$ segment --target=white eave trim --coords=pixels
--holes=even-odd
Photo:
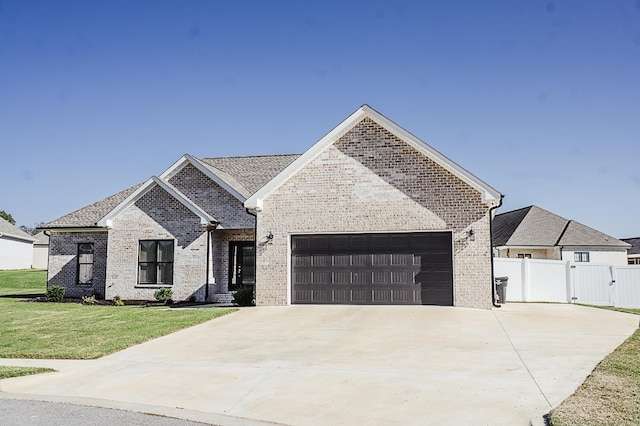
[[[36,239],[28,237],[23,236],[19,236],[14,234],[4,232],[0,232],[0,238],[5,237],[12,238],[10,239],[18,240],[26,242],[30,242],[33,243],[37,241]]]
[[[331,145],[365,118],[370,118],[390,132],[452,173],[481,193],[483,202],[490,206],[498,205],[501,198],[501,193],[427,144],[417,137],[376,111],[368,105],[363,105],[321,139],[253,195],[245,201],[245,208],[261,210],[263,206],[263,200]]]
[[[561,248],[558,246],[549,246],[535,245],[529,246],[517,245],[519,246],[511,245],[504,245],[500,246],[494,246],[494,249],[503,250],[509,249],[510,250],[540,250],[542,249],[547,250],[556,248],[559,249]]]
[[[232,195],[241,202],[245,202],[246,197],[244,196],[202,163],[199,159],[189,154],[185,154],[159,176],[162,179],[168,179],[168,177],[173,175],[188,164],[191,164],[221,187]]]
[[[148,180],[100,220],[95,225],[102,227],[111,227],[113,219],[128,207],[134,203],[150,191],[156,185],[160,187],[175,199],[200,218],[201,225],[206,225],[215,221],[213,217],[192,202],[177,189],[157,176],[153,176]]]

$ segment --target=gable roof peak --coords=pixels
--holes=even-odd
[[[369,118],[401,140],[441,166],[481,193],[483,201],[490,205],[498,205],[502,197],[501,193],[411,133],[366,104],[365,103],[318,141],[299,157],[245,201],[245,207],[252,209],[261,209],[263,205],[263,200],[290,178],[297,173],[326,149],[332,145],[364,119]]]

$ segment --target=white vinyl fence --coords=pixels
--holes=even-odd
[[[566,261],[526,259],[494,258],[494,270],[496,278],[505,276],[509,278],[506,290],[506,302],[547,302],[576,303],[633,308],[640,308],[640,266],[633,265],[625,266],[586,263],[582,264],[576,264]]]

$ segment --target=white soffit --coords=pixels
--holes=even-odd
[[[263,204],[263,200],[331,145],[365,118],[369,118],[399,138],[443,167],[480,192],[484,203],[494,206],[499,204],[502,194],[498,191],[417,137],[384,116],[369,106],[365,104],[353,113],[305,152],[297,159],[253,195],[245,201],[245,207],[260,210]]]

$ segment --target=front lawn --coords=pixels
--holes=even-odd
[[[613,352],[604,359],[600,363],[577,390],[557,407],[550,412],[549,419],[552,426],[587,425],[640,425],[640,328]],[[615,310],[632,313],[640,313],[637,309],[616,309]]]
[[[23,295],[44,295],[46,290],[47,270],[11,270],[9,271],[0,271],[0,296]]]
[[[43,373],[56,371],[50,368],[30,367],[20,367],[4,366],[0,366],[0,379],[3,379],[22,376]]]
[[[209,320],[237,310],[232,308],[176,309],[163,306],[148,307],[132,306],[108,306],[86,305],[71,303],[55,303],[25,302],[22,295],[44,294],[46,283],[46,271],[0,271],[0,354],[1,358],[49,358],[72,359],[94,359],[126,348]]]

